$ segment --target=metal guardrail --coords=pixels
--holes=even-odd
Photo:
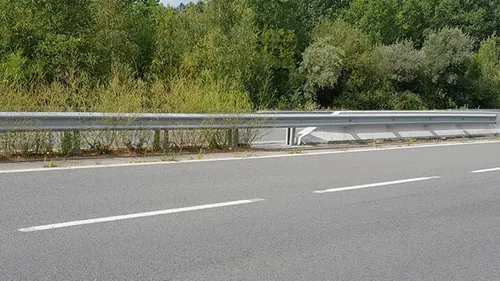
[[[289,110],[281,111],[258,111],[255,113],[262,114],[338,114],[342,115],[349,114],[382,114],[386,115],[397,114],[414,114],[418,115],[425,114],[441,115],[452,114],[487,114],[500,112],[500,109],[497,110],[493,109],[485,109],[459,110],[453,109],[455,110],[410,110],[406,111],[386,110],[371,111],[363,110],[358,111],[352,110],[328,110],[306,111],[293,111]]]
[[[152,129],[166,130],[173,129],[207,129],[230,128],[274,128],[338,126],[373,125],[395,125],[418,124],[424,125],[435,124],[496,124],[496,114],[444,113],[411,113],[383,114],[379,113],[361,114],[343,114],[339,115],[323,114],[197,114],[126,114],[104,113],[27,113],[9,112],[0,114],[0,131],[33,131],[45,130],[60,131],[83,130],[129,130]]]
[[[457,112],[442,112],[392,112],[388,114],[383,112],[332,114],[315,113],[265,114],[128,114],[106,113],[45,113],[23,112],[0,112],[0,132],[13,131],[75,131],[98,130],[164,130],[187,129],[237,129],[264,128],[287,128],[337,126],[344,127],[363,125],[382,125],[386,126],[415,124],[422,125],[447,124],[496,124],[497,114]],[[295,137],[295,129],[290,129],[286,143],[292,144]]]

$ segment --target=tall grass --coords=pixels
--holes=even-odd
[[[0,83],[0,111],[70,112],[79,111],[91,112],[144,113],[152,112],[159,113],[244,113],[252,110],[252,104],[247,93],[240,90],[237,86],[221,81],[183,77],[174,77],[168,80],[152,79],[146,81],[136,78],[125,70],[116,68],[107,83],[94,84],[84,75],[79,76],[71,75],[50,84],[38,83]],[[79,138],[82,148],[100,153],[108,153],[114,149],[127,149],[133,151],[153,151],[154,131],[94,131],[92,132],[81,132]],[[64,142],[68,135],[48,132],[1,133],[0,135],[0,154],[8,155],[23,154],[62,153],[67,155]],[[229,145],[226,130],[189,130],[185,131],[172,131],[167,135],[170,146],[179,148],[190,147],[204,147],[221,148]]]

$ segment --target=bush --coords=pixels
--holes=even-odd
[[[380,76],[386,76],[395,83],[403,83],[408,84],[416,81],[423,77],[425,62],[423,54],[421,51],[415,49],[410,41],[403,41],[392,45],[384,46],[380,46],[375,49],[372,55],[373,55],[374,66],[378,71]]]
[[[344,54],[342,50],[329,44],[325,41],[320,41],[314,43],[306,49],[303,55],[303,60],[301,64],[301,71],[304,73],[307,80],[307,86],[311,88],[311,92],[319,88],[333,88],[341,74],[343,61],[342,58]]]
[[[422,100],[419,95],[409,91],[401,92],[394,91],[389,83],[383,86],[375,89],[364,91],[348,93],[339,97],[339,98],[336,102],[339,107],[352,110],[421,110],[426,109],[425,103]]]
[[[74,77],[63,82],[54,82],[48,85],[40,85],[30,88],[2,83],[0,87],[0,95],[8,98],[0,99],[0,110],[15,111],[72,111],[117,112],[131,113],[138,112],[193,113],[243,113],[252,111],[252,105],[247,94],[234,85],[228,82],[199,78],[195,79],[185,78],[177,78],[167,83],[161,80],[152,80],[150,84],[135,78],[126,70],[117,66],[113,75],[107,83],[93,86],[86,76]],[[147,151],[152,149],[153,131],[128,132],[116,131],[96,131],[94,132],[81,132],[82,146],[90,149],[101,154],[106,154],[117,148],[126,148],[132,151]],[[215,148],[220,148],[229,145],[226,134],[227,130],[199,130],[196,131],[172,132],[170,142],[179,147],[190,146],[209,146]],[[34,138],[25,138],[24,142],[20,140],[14,140],[12,136],[22,136],[22,133],[10,134],[1,134],[1,154],[36,153],[46,150],[48,140],[42,140],[43,134]],[[58,144],[49,146],[66,155],[71,154],[73,143],[72,133],[63,133],[58,138]],[[52,136],[49,132],[47,136]]]
[[[154,82],[151,89],[152,95],[151,105],[154,109],[162,112],[179,113],[242,113],[252,111],[252,105],[247,94],[231,84],[212,80],[204,81],[201,79],[192,80],[185,78],[177,78],[168,84],[161,81]]]
[[[422,51],[424,54],[426,66],[425,67],[426,79],[424,93],[424,98],[431,108],[444,108],[467,105],[470,98],[468,81],[465,76],[467,69],[472,61],[474,41],[466,34],[459,29],[445,28],[439,31],[431,33],[423,45]]]
[[[496,36],[492,36],[481,43],[478,53],[474,55],[472,64],[468,72],[468,77],[473,83],[473,90],[474,94],[471,98],[471,103],[475,107],[488,108],[486,107],[495,108],[500,107],[500,40]]]

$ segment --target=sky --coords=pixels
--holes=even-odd
[[[179,5],[180,3],[184,3],[193,2],[190,0],[161,0],[161,2],[165,5],[169,4],[175,7]]]

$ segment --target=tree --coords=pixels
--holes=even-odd
[[[392,81],[393,85],[395,85],[397,90],[406,91],[404,90],[414,91],[418,91],[419,83],[424,76],[424,70],[426,65],[423,52],[416,49],[411,41],[403,41],[398,43],[386,46],[380,46],[375,49],[372,55],[374,66],[376,69],[379,76],[384,76]]]
[[[372,44],[370,40],[363,32],[349,24],[341,20],[332,21],[330,20],[323,20],[318,22],[313,32],[313,42],[311,46],[315,46],[311,54],[315,54],[314,57],[319,57],[313,63],[321,65],[320,69],[326,69],[326,77],[334,77],[335,81],[331,84],[322,83],[319,87],[313,87],[309,84],[306,88],[308,92],[313,92],[309,95],[316,99],[321,106],[331,106],[336,97],[349,90],[349,80],[354,76],[359,76],[368,77],[370,54],[372,50]],[[329,72],[335,74],[339,71],[332,72],[329,68],[340,70],[339,75],[331,76]],[[338,56],[341,63],[335,63],[329,66],[328,64],[333,63],[336,56]],[[321,56],[330,59],[323,62],[321,62]],[[314,69],[314,65],[309,63],[308,69]],[[325,53],[332,52],[329,57]],[[304,52],[304,61],[307,59]],[[307,48],[307,53],[310,53]]]
[[[89,34],[89,28],[92,24],[90,4],[90,0],[79,0],[70,2],[61,0],[51,1],[38,1],[22,0],[16,1],[0,0],[0,55],[5,56],[18,52],[27,58],[24,71],[26,80],[33,79],[52,80],[60,76],[70,68],[79,65],[88,50],[85,37]]]
[[[427,81],[426,97],[432,106],[438,108],[442,107],[459,106],[468,105],[470,101],[466,90],[469,82],[465,77],[466,71],[472,61],[474,41],[466,34],[459,29],[455,28],[445,28],[436,32],[432,32],[424,43],[422,50],[425,57]]]
[[[496,1],[484,0],[450,0],[440,1],[434,0],[430,2],[434,5],[434,14],[431,20],[431,29],[440,29],[446,26],[451,27],[459,28],[468,34],[478,42],[486,39],[492,34],[500,29],[500,6]]]
[[[306,89],[310,92],[312,97],[314,97],[316,89],[333,88],[340,76],[342,70],[344,53],[340,48],[333,46],[323,40],[321,41],[315,42],[306,49],[303,55],[303,60],[301,64],[301,69],[305,74],[307,80]]]
[[[339,13],[348,6],[351,0],[310,0],[306,1],[300,0],[237,0],[242,4],[252,9],[255,13],[258,27],[262,29],[266,27],[274,28],[284,30],[291,30],[295,35],[297,39],[298,55],[309,45],[311,38],[311,33],[317,21],[323,18],[327,18],[333,15],[341,14]]]
[[[380,1],[376,1],[354,0],[344,14],[344,18],[350,23],[367,33],[374,41],[386,44],[390,44],[402,37],[401,29],[398,25],[397,18],[398,4],[398,0]]]
[[[474,87],[473,91],[474,95],[471,97],[471,101],[475,107],[488,108],[486,107],[495,108],[500,106],[500,42],[499,38],[495,36],[492,36],[482,42],[481,43],[479,50],[473,57],[473,61],[468,72],[469,79],[473,81]]]

